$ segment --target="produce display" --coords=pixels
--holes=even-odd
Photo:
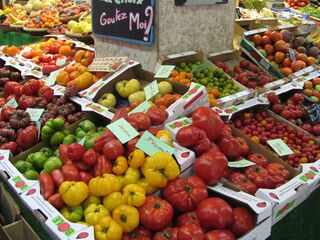
[[[14,68],[6,67],[1,67],[0,70],[0,84],[1,88],[3,88],[7,82],[11,81],[14,82],[22,82],[23,80],[19,71],[12,69]]]
[[[222,98],[234,94],[243,90],[243,86],[242,88],[234,83],[234,81],[231,77],[224,73],[223,69],[218,67],[211,66],[208,64],[202,68],[200,63],[202,62],[198,61],[194,63],[190,63],[182,62],[177,65],[175,69],[171,74],[169,80],[176,81],[190,87],[191,82],[198,83],[205,86],[209,95],[211,106],[216,106],[216,99]]]
[[[72,42],[68,40],[63,40],[51,38],[46,41],[36,44],[30,45],[31,51],[25,51],[21,54],[26,59],[30,59],[34,63],[40,66],[43,74],[48,75],[52,72],[57,70],[67,63],[70,63],[74,58],[75,54],[75,50]]]
[[[255,47],[213,53],[207,56],[197,51],[166,56],[161,59],[163,66],[154,74],[146,70],[138,62],[127,60],[119,69],[119,58],[101,59],[92,46],[84,44],[92,34],[91,4],[66,0],[30,0],[24,4],[16,3],[0,12],[0,22],[12,25],[1,25],[3,33],[9,28],[19,31],[39,32],[30,35],[54,34],[38,42],[20,47],[5,45],[0,48],[0,176],[5,185],[22,205],[33,214],[40,213],[46,221],[38,225],[52,237],[58,239],[125,240],[135,239],[152,240],[205,240],[266,239],[270,235],[271,227],[309,196],[319,186],[320,172],[320,121],[319,114],[320,92],[319,63],[320,59],[319,30],[316,25],[299,27],[293,32],[275,26],[266,32],[260,30],[242,34]],[[242,10],[243,17],[275,17],[262,1],[246,0],[240,2],[252,10]],[[307,12],[317,12],[305,0],[289,1],[290,7]],[[133,25],[142,28],[143,20],[129,13]],[[106,61],[106,66],[114,68],[114,72],[102,72],[99,61]],[[279,72],[267,65],[261,55],[278,68]],[[117,4],[134,3],[138,6],[138,1],[113,1]],[[244,54],[256,59],[251,63]],[[280,75],[289,76],[280,80]],[[37,216],[32,221],[39,222]],[[144,15],[151,16],[147,10]]]
[[[311,15],[313,17],[320,19],[320,9],[318,8],[316,8],[311,6],[308,6],[304,7],[298,8],[300,9],[298,10],[304,13],[307,13]]]
[[[318,58],[320,50],[318,43],[308,42],[304,37],[300,36],[294,36],[293,33],[287,30],[275,31],[270,30],[262,34],[255,34],[251,39],[253,45],[258,49],[261,54],[271,62],[274,67],[278,68],[283,75],[287,76],[304,68],[310,65],[318,64]]]
[[[262,87],[267,84],[276,80],[276,79],[267,75],[255,65],[246,60],[241,60],[240,64],[232,69],[229,69],[229,68],[226,64],[221,61],[215,61],[214,64],[223,69],[225,73],[229,74],[231,76],[237,81],[248,88],[250,88],[254,89],[257,87]]]
[[[144,86],[149,84],[149,82],[141,81],[137,79],[132,79],[128,80],[123,80],[116,83],[114,91],[112,92],[103,93],[99,98],[97,102],[102,105],[108,108],[115,108],[128,107],[132,109],[138,105],[146,100],[146,95],[143,90]],[[159,91],[157,95],[152,98],[148,100],[149,106],[162,107],[167,108],[181,97],[181,95],[173,92],[173,87],[171,83],[167,81],[162,81],[157,84]]]
[[[233,120],[233,125],[247,135],[254,141],[258,143],[271,150],[273,149],[268,145],[267,141],[274,139],[281,139],[291,150],[292,148],[293,153],[282,157],[280,157],[290,165],[294,167],[298,167],[302,163],[314,162],[320,157],[319,153],[320,149],[320,146],[312,137],[301,130],[295,128],[285,123],[280,122],[266,112],[260,111],[255,112],[247,112],[241,115],[239,119]]]
[[[318,76],[316,79],[315,77],[312,81],[308,81],[304,82],[304,87],[303,94],[309,97],[310,97],[311,100],[317,103],[320,101],[320,79]]]
[[[291,8],[296,9],[307,6],[308,4],[309,6],[309,0],[301,0],[295,1],[297,0],[288,0],[286,1]]]
[[[282,117],[288,120],[292,123],[300,127],[314,136],[319,137],[320,135],[320,124],[312,124],[308,115],[307,110],[312,106],[311,103],[307,104],[306,105],[307,101],[303,95],[299,93],[296,93],[287,99],[287,102],[280,102],[279,98],[273,97],[269,97],[272,99],[271,106],[271,110]],[[306,93],[309,93],[308,89]],[[315,99],[316,97],[311,98]]]

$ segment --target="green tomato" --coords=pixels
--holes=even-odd
[[[55,133],[54,133],[50,139],[50,144],[53,146],[57,146],[61,144],[62,142],[63,144],[64,137],[65,137],[63,133],[59,131]]]
[[[53,120],[55,119],[51,119],[47,121],[45,125],[46,126],[52,129],[54,129],[54,124]]]
[[[64,138],[63,143],[66,144],[70,144],[74,142],[76,142],[77,139],[75,135],[68,135]]]
[[[49,147],[42,147],[40,150],[40,152],[43,152],[48,159],[50,157],[53,156],[53,149]]]
[[[85,141],[84,146],[87,150],[93,148],[94,143],[95,139],[101,135],[100,133],[94,133],[92,134],[91,134],[89,139]]]
[[[24,174],[23,172],[24,177],[28,179],[29,180],[37,180],[39,175],[39,173],[37,171],[33,170],[30,170],[26,171]]]
[[[33,165],[36,170],[41,171],[44,167],[44,166],[48,159],[44,153],[42,152],[37,152],[33,154],[34,161]]]
[[[94,123],[89,120],[85,120],[81,122],[80,121],[78,128],[79,128],[86,132],[94,132],[96,131],[96,127]]]
[[[50,174],[53,170],[58,169],[60,169],[63,165],[62,160],[61,162],[60,158],[56,157],[51,157],[51,159],[50,157],[46,163],[45,162],[44,169],[45,171]]]
[[[62,118],[58,118],[60,117],[53,119],[54,129],[59,130],[63,130],[65,126],[65,120]]]
[[[85,137],[87,133],[82,129],[81,128],[77,128],[76,131],[76,137],[81,138]]]
[[[29,162],[22,160],[18,160],[14,165],[20,173],[23,173],[29,170],[32,170],[33,169],[33,165]]]
[[[26,161],[32,164],[33,165],[35,158],[34,160],[33,155],[36,153],[31,153],[31,155],[30,153],[26,159]]]
[[[69,129],[65,129],[62,131],[65,136],[72,135],[73,134]]]
[[[41,136],[42,140],[47,141],[51,140],[50,139],[50,138],[54,132],[53,128],[50,127],[46,125],[44,126],[43,127],[41,131]]]

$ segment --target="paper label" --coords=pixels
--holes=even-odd
[[[293,62],[294,61],[296,60],[295,51],[293,49],[289,49],[289,52],[290,58]]]
[[[46,86],[50,86],[54,85],[58,74],[59,74],[60,70],[56,70],[56,71],[50,73],[50,74],[45,83]]]
[[[18,107],[18,103],[17,103],[15,98],[11,98],[4,106],[5,107],[6,106],[10,106],[16,108]]]
[[[89,67],[89,71],[112,72],[113,72],[117,71],[120,67],[124,65],[127,59],[127,57],[111,57],[109,58],[95,58],[92,63]]]
[[[154,96],[158,93],[159,93],[159,90],[157,81],[156,80],[154,81],[145,87],[144,86],[144,91],[146,95],[146,100],[148,100]]]
[[[82,138],[78,143],[82,145],[83,146],[85,142],[86,138],[86,136]]]
[[[271,140],[268,140],[267,142],[272,148],[280,157],[292,154],[294,153],[287,145],[283,140],[279,139],[275,139]]]
[[[32,121],[38,121],[41,117],[44,111],[44,109],[32,108],[28,108],[27,107],[26,112],[29,113],[31,120]]]
[[[155,73],[155,78],[168,78],[173,70],[175,69],[175,66],[173,65],[161,65],[156,74]]]
[[[166,152],[170,154],[171,155],[174,153],[175,149],[157,138],[149,132],[147,131],[146,130],[139,140],[136,145],[136,147],[140,149],[146,153],[147,155],[152,156],[156,153],[159,152]]]
[[[142,112],[146,112],[150,107],[150,106],[149,102],[145,101],[140,104],[130,112],[129,111],[129,115],[133,113]]]
[[[56,65],[58,66],[62,66],[66,63],[67,59],[66,57],[63,57],[56,60]]]
[[[120,119],[108,125],[107,127],[120,141],[123,144],[129,141],[139,135],[135,128],[134,128],[123,118]]]
[[[228,162],[228,166],[234,168],[243,168],[255,165],[257,164],[255,163],[245,159],[243,159],[241,160],[232,162]]]

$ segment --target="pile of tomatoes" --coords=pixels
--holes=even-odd
[[[309,0],[287,0],[287,2],[291,8],[298,9],[300,7],[304,7],[308,5],[309,5]]]

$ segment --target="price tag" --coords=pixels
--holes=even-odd
[[[38,133],[38,141],[40,138],[41,129],[41,125],[40,121],[36,121],[35,124],[36,122],[36,126]]]
[[[320,123],[320,104],[315,104],[311,106],[307,111],[308,117],[310,120],[312,124],[316,124]]]
[[[32,108],[28,108],[27,107],[26,112],[29,113],[31,120],[32,121],[38,121],[41,117],[44,111],[44,109]]]
[[[62,66],[66,63],[67,59],[68,58],[63,57],[58,59],[57,58],[56,65],[58,66]]]
[[[289,49],[289,52],[290,58],[293,62],[294,61],[296,60],[295,51],[293,49]]]
[[[287,145],[283,140],[279,139],[275,139],[271,140],[268,140],[267,142],[272,148],[280,157],[292,154],[294,153]]]
[[[161,65],[159,69],[155,75],[155,78],[168,78],[173,70],[175,69],[175,66],[173,65]]]
[[[144,86],[144,91],[146,95],[146,100],[148,100],[154,96],[158,93],[159,93],[159,90],[157,81],[156,80],[154,81],[145,87]]]
[[[129,115],[133,113],[140,112],[145,112],[150,108],[150,104],[146,101],[145,101],[140,104],[130,112],[129,111]]]
[[[50,86],[54,85],[58,74],[59,74],[60,70],[56,70],[56,71],[50,73],[50,74],[45,83],[46,86]]]
[[[11,98],[4,106],[10,106],[16,108],[18,107],[18,103],[16,102],[15,98]]]
[[[243,168],[255,165],[257,164],[255,163],[245,159],[243,159],[241,160],[232,162],[228,162],[228,166],[234,168]]]
[[[157,138],[149,132],[147,131],[146,130],[139,140],[136,145],[136,147],[140,149],[146,153],[147,155],[152,156],[156,153],[159,152],[166,152],[170,154],[171,155],[174,153],[175,149]]]
[[[260,63],[265,69],[269,69],[270,68],[270,64],[269,63],[266,59],[262,58],[261,57]]]
[[[82,145],[83,146],[86,140],[86,137],[83,137],[78,143]]]
[[[123,118],[120,119],[108,125],[107,127],[120,141],[123,144],[129,141],[139,135],[135,128],[134,128]]]
[[[89,71],[94,71],[109,72],[113,72],[117,71],[120,67],[124,65],[127,59],[127,57],[111,57],[109,58],[95,58],[92,63],[89,67]]]

